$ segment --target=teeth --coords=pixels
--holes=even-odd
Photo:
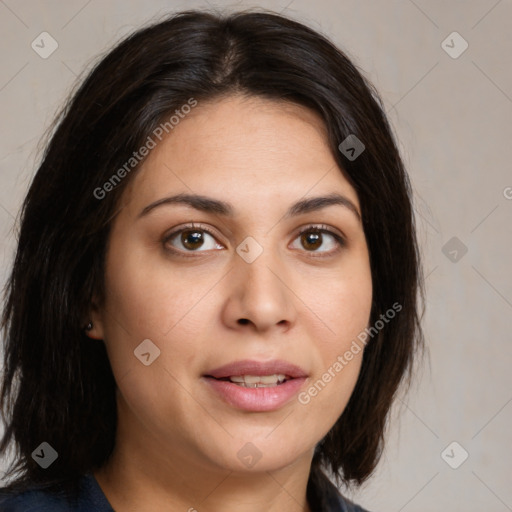
[[[230,381],[239,385],[243,387],[248,387],[252,388],[259,387],[271,387],[283,382],[286,380],[286,375],[282,374],[272,374],[274,375],[262,376],[254,376],[250,375],[236,376],[231,376]]]

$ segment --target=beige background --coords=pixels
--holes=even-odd
[[[512,4],[510,0],[435,1],[431,0],[362,1],[350,0],[294,0],[227,3],[159,0],[65,1],[1,0],[0,5],[1,52],[0,101],[2,112],[2,135],[0,143],[0,278],[3,284],[14,250],[13,224],[38,157],[36,145],[77,78],[120,37],[155,16],[183,8],[202,7],[265,7],[290,15],[327,34],[351,55],[383,96],[413,182],[427,281],[427,313],[424,320],[431,361],[418,376],[413,391],[403,399],[391,425],[387,449],[374,478],[354,495],[357,502],[373,511],[429,511],[502,512],[512,509],[511,375],[512,357],[512,255],[511,232],[512,208],[511,137],[512,104],[511,39]],[[48,31],[60,46],[48,59],[42,59],[30,46],[42,31]],[[457,58],[450,57],[441,44],[455,30],[470,46]],[[446,452],[451,463],[459,461],[464,448],[470,456],[458,469],[452,469],[440,455],[453,440],[460,444]],[[454,53],[460,51],[462,40],[452,36],[446,41]],[[467,247],[466,254],[448,244],[453,236]]]

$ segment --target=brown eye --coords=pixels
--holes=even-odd
[[[305,229],[298,234],[296,239],[293,241],[292,246],[295,249],[300,249],[312,253],[318,253],[327,255],[336,253],[338,249],[344,246],[345,244],[343,237],[327,228],[312,226]]]
[[[303,247],[307,250],[316,250],[321,246],[323,241],[322,237],[322,233],[313,231],[308,231],[310,232],[305,232],[301,234],[301,242]]]
[[[195,250],[201,247],[204,243],[204,237],[202,231],[192,230],[181,231],[181,235],[180,237],[182,245],[187,249],[191,250]]]
[[[170,246],[170,249],[184,253],[189,252],[202,252],[214,249],[224,249],[224,246],[218,243],[215,237],[207,229],[192,227],[188,227],[176,231],[168,236],[165,240],[165,244]]]

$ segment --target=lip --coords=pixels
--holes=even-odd
[[[304,370],[298,366],[283,360],[275,360],[263,362],[252,360],[240,360],[225,365],[208,372],[204,375],[213,377],[217,379],[234,376],[247,375],[261,376],[266,375],[283,374],[293,378],[304,378],[308,376]]]
[[[298,366],[282,360],[276,360],[265,362],[249,360],[242,360],[228,364],[210,371],[203,375],[204,380],[216,394],[225,402],[238,409],[254,412],[266,412],[276,410],[282,407],[287,403],[298,393],[308,376],[306,372]],[[275,386],[258,388],[245,388],[229,381],[217,380],[232,376],[249,375],[260,376],[275,374],[284,374],[291,379]]]

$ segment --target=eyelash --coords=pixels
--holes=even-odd
[[[311,232],[328,234],[333,237],[337,244],[337,248],[333,250],[323,252],[303,250],[311,256],[311,257],[318,258],[328,257],[338,253],[343,248],[346,246],[346,242],[344,238],[324,224],[313,224],[305,227],[297,233],[293,240],[295,240],[305,233]],[[195,230],[208,233],[212,237],[217,240],[216,234],[207,227],[200,224],[193,224],[193,223],[181,227],[178,229],[173,231],[164,237],[163,242],[166,250],[176,255],[181,256],[186,258],[191,257],[197,257],[194,253],[208,252],[206,251],[182,251],[166,244],[174,237],[184,231],[191,230]]]

